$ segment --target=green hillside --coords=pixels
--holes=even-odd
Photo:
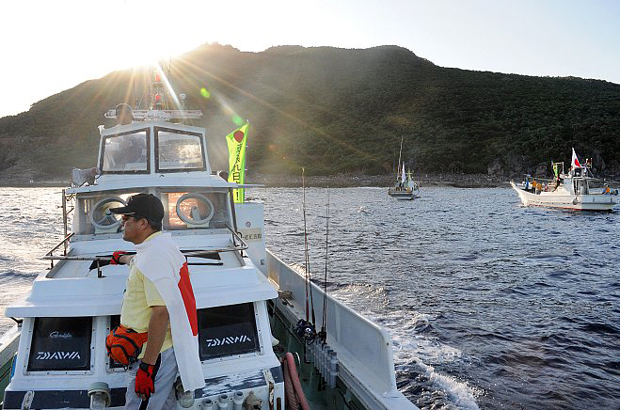
[[[387,46],[361,50],[283,46],[256,53],[241,52],[229,46],[206,45],[171,62],[168,75],[175,89],[186,94],[188,108],[201,109],[205,116],[194,124],[207,127],[214,169],[225,169],[227,156],[224,136],[235,127],[231,119],[235,114],[251,122],[248,168],[265,173],[298,173],[302,165],[308,174],[325,175],[346,172],[381,174],[391,172],[395,165],[401,138],[405,139],[404,158],[418,172],[436,173],[443,172],[488,173],[507,176],[544,169],[551,160],[569,161],[572,145],[582,157],[593,157],[597,175],[612,176],[620,174],[620,85],[597,80],[539,77],[441,68],[403,48]],[[148,73],[129,70],[112,73],[100,79],[89,81],[35,103],[28,112],[0,119],[0,169],[4,181],[18,174],[37,179],[68,176],[72,166],[85,167],[96,164],[98,144],[98,125],[105,124],[103,113],[123,101],[134,104],[143,91]],[[204,86],[211,96],[205,99],[199,91]]]

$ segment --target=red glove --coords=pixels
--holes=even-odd
[[[125,251],[117,251],[115,252],[114,252],[110,261],[111,266],[112,265],[115,265],[122,264],[120,260],[120,258],[123,254],[124,255],[128,253]]]
[[[140,362],[139,368],[136,375],[135,384],[135,390],[136,394],[140,395],[144,395],[147,400],[150,396],[150,395],[154,393],[154,381],[156,374],[156,367],[153,365],[149,365],[145,363]]]

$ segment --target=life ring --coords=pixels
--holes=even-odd
[[[127,206],[126,201],[119,197],[109,197],[104,199],[103,199],[96,203],[93,208],[90,219],[93,226],[99,229],[106,230],[111,230],[120,226],[121,222],[120,217],[110,212],[110,208],[114,208],[123,206]]]
[[[214,215],[215,209],[213,202],[204,195],[195,193],[188,193],[179,198],[176,205],[176,212],[178,217],[184,222],[189,225],[199,226],[203,226],[208,224]],[[197,206],[192,206],[189,212],[184,212],[183,202],[192,199],[196,201]],[[204,210],[207,210],[206,215],[205,214]]]

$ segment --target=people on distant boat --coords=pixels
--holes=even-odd
[[[558,175],[555,180],[555,182],[554,186],[553,191],[556,191],[560,184],[560,179]]]
[[[136,354],[127,358],[128,376],[125,409],[151,408],[156,409],[170,408],[167,403],[176,402],[173,385],[179,371],[184,390],[194,390],[205,385],[197,346],[197,316],[194,296],[190,281],[185,258],[169,235],[161,232],[164,209],[162,202],[152,194],[138,194],[129,198],[126,206],[109,210],[122,216],[123,239],[134,244],[137,251],[136,256],[130,256],[121,251],[114,252],[111,264],[130,264],[130,270],[122,305],[120,321],[124,337],[141,334]],[[117,327],[108,337],[106,345],[112,358],[117,359],[112,353],[114,344],[123,343],[116,337]]]
[[[610,187],[606,184],[603,189],[602,194],[605,195],[611,195],[611,191]]]

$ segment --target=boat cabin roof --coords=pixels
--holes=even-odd
[[[204,128],[178,123],[174,123],[159,119],[148,121],[134,121],[129,124],[116,126],[109,128],[99,127],[101,134],[95,184],[85,185],[80,188],[73,188],[70,193],[117,189],[124,187],[177,186],[209,186],[223,188],[235,188],[239,185],[227,181],[212,173],[208,155],[206,136]],[[75,185],[82,185],[73,181]]]

